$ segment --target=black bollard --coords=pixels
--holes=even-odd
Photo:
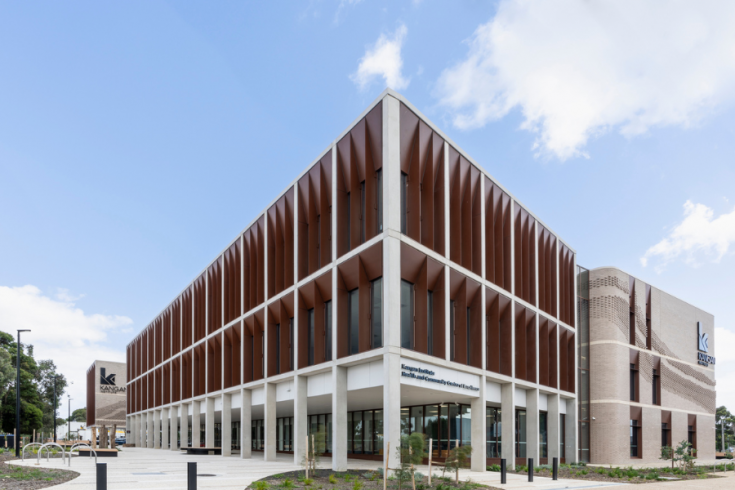
[[[553,459],[553,480],[558,480],[558,459],[559,458],[555,457]]]
[[[197,490],[197,462],[188,462],[187,472],[188,478],[188,483],[187,490]]]
[[[506,464],[506,459],[501,459],[501,484],[505,484],[507,483]]]
[[[534,459],[532,458],[528,458],[528,480],[529,482],[533,482],[534,463]]]
[[[107,463],[96,463],[96,490],[107,490]]]

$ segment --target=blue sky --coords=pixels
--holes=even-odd
[[[72,408],[83,406],[84,372],[95,357],[122,357],[126,343],[183,289],[247,223],[331,142],[387,85],[397,89],[577,250],[579,263],[588,267],[614,265],[717,316],[718,403],[735,407],[735,340],[733,274],[735,270],[735,163],[735,35],[730,30],[735,14],[729,2],[704,6],[683,2],[660,11],[655,2],[548,3],[456,1],[168,2],[147,0],[136,2],[2,2],[0,10],[0,232],[0,329],[11,332],[28,325],[35,330],[25,337],[42,356],[55,358],[65,374],[74,381]]]

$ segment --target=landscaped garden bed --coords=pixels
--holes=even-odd
[[[32,466],[23,466],[12,464],[8,464],[8,462],[16,459],[13,452],[7,452],[3,451],[0,455],[0,490],[35,490],[49,487],[60,484],[78,477],[79,473],[72,471],[60,469],[51,469]],[[27,451],[26,458],[29,456]],[[37,457],[33,454],[32,458]]]
[[[336,472],[324,469],[318,469],[309,473],[310,478],[306,479],[304,470],[294,471],[270,476],[252,483],[248,488],[256,490],[383,490],[383,476],[382,471],[359,470],[351,470],[344,472]],[[443,477],[435,472],[430,486],[427,476],[417,471],[414,474],[416,490],[443,490],[458,489],[467,490],[492,488],[485,485],[460,480],[457,484],[453,475]],[[389,476],[386,487],[393,490],[412,490],[412,482],[407,478],[401,482],[396,476]]]
[[[711,465],[695,466],[686,470],[679,468],[664,467],[635,469],[631,467],[626,468],[577,465],[571,465],[563,464],[558,467],[558,479],[578,479],[592,481],[626,483],[646,483],[676,479],[683,480],[714,478],[719,478],[724,471],[735,471],[735,464],[731,463],[727,464],[723,463],[715,468]],[[541,477],[552,477],[552,469],[548,466],[534,468],[534,475]],[[524,466],[516,466],[510,473],[527,475],[528,469]],[[500,471],[499,467],[487,467],[491,471]]]

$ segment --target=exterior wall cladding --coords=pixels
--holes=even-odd
[[[150,447],[221,446],[224,455],[252,456],[251,450],[262,450],[265,460],[274,460],[277,451],[294,452],[294,462],[301,463],[312,414],[330,414],[328,436],[333,469],[344,469],[348,457],[367,457],[369,441],[357,451],[355,410],[381,410],[382,431],[373,438],[373,456],[384,458],[383,444],[389,441],[395,462],[404,419],[401,407],[435,404],[443,412],[451,401],[464,410],[455,439],[473,446],[472,468],[483,472],[488,461],[532,456],[537,462],[561,456],[569,462],[577,459],[575,252],[397,93],[387,90],[332,144],[127,346],[129,442]],[[405,376],[407,363],[451,382],[446,386]],[[491,427],[490,409],[507,421]],[[282,447],[284,417],[291,439]]]
[[[589,271],[590,325],[590,381],[591,433],[591,459],[593,463],[632,464],[660,462],[660,448],[665,438],[670,446],[686,440],[691,441],[696,449],[698,458],[712,460],[715,456],[715,367],[698,365],[698,322],[709,337],[709,355],[714,356],[714,317],[707,313],[637,279],[615,268],[599,268]],[[632,421],[637,427],[630,429]]]

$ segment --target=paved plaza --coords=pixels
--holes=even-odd
[[[186,489],[186,462],[197,461],[198,473],[212,475],[198,477],[198,489],[243,490],[254,481],[270,475],[301,469],[294,461],[291,455],[279,455],[277,461],[265,463],[257,452],[253,459],[242,459],[238,457],[204,456],[191,456],[180,452],[141,448],[125,448],[117,458],[100,458],[99,461],[108,463],[108,490]],[[576,480],[554,480],[536,476],[533,483],[529,483],[526,476],[508,474],[508,483],[502,487],[516,490],[529,489],[556,490],[613,487],[628,487],[631,485],[609,484]],[[735,489],[735,473],[730,472],[725,480],[696,480],[684,482],[669,482],[645,485],[645,490],[724,489]],[[80,473],[80,477],[53,488],[80,490],[95,490],[95,467],[93,458],[73,457],[70,469]],[[500,487],[500,474],[495,472],[482,473],[463,470],[459,473],[461,481],[469,478],[475,482]],[[349,459],[348,464],[350,469],[374,469],[378,467],[378,462]],[[41,458],[41,467],[62,468],[61,459],[47,461]],[[11,463],[32,466],[36,464],[36,458],[28,458],[23,462]],[[331,459],[322,457],[320,467],[331,468]],[[429,468],[424,466],[417,469],[425,474]]]

